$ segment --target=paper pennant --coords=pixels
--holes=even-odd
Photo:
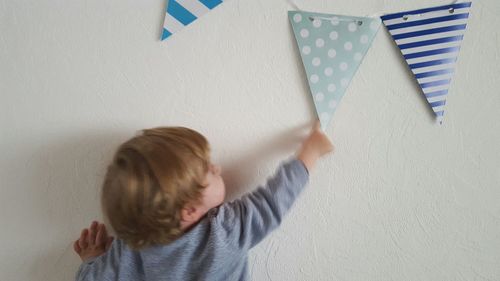
[[[187,25],[193,22],[200,17],[223,2],[223,0],[168,0],[161,41],[169,37],[173,34],[179,31]]]
[[[311,94],[313,98],[317,114],[320,120],[323,131],[330,122],[339,103],[366,53],[371,45],[373,39],[381,24],[380,18],[370,18],[296,11],[289,11],[289,17],[308,80]]]
[[[435,114],[438,122],[442,123],[446,98],[460,48],[466,28],[471,2],[462,3],[429,8],[392,14],[386,15],[381,17],[387,29],[397,44]]]

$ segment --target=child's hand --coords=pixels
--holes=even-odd
[[[320,126],[320,122],[317,120],[310,134],[307,139],[303,142],[302,147],[297,158],[302,161],[308,170],[310,172],[318,158],[334,150],[334,146],[325,134],[321,131]]]
[[[82,230],[80,238],[74,242],[74,250],[80,257],[84,261],[94,257],[97,257],[105,253],[110,247],[113,240],[113,236],[108,236],[105,225],[101,224],[94,220],[88,229],[86,228]]]

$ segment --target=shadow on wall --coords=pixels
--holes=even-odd
[[[265,178],[273,175],[278,166],[272,168],[272,174],[262,175],[258,174],[260,167],[264,167],[271,161],[277,158],[280,159],[280,162],[288,159],[299,149],[302,142],[310,131],[313,123],[308,123],[280,132],[275,135],[258,140],[259,145],[247,150],[247,154],[233,162],[220,163],[223,169],[222,174],[227,188],[226,201],[234,199],[256,187],[249,184],[254,183],[256,178],[259,179],[259,184],[264,184]]]
[[[38,223],[30,224],[30,230],[43,234],[42,240],[34,242],[40,250],[38,255],[32,255],[36,260],[23,262],[27,267],[25,268],[31,280],[72,280],[80,263],[79,258],[73,253],[72,244],[78,237],[81,229],[87,226],[94,219],[102,220],[100,205],[100,188],[107,166],[110,162],[115,151],[120,144],[132,136],[131,132],[119,131],[101,131],[89,130],[52,138],[42,145],[29,153],[27,158],[19,161],[29,162],[31,175],[29,183],[33,190],[33,209],[35,213],[28,219]],[[310,130],[311,124],[307,123],[258,141],[259,147],[249,148],[245,156],[233,162],[222,163],[224,179],[228,188],[228,198],[233,198],[249,190],[245,188],[258,177],[260,183],[265,180],[258,175],[259,168],[278,156],[286,155],[291,156],[300,146],[301,142]],[[50,243],[44,246],[39,243]]]
[[[80,263],[78,256],[73,253],[72,243],[79,237],[80,230],[85,227],[94,219],[101,219],[99,195],[99,190],[107,165],[111,160],[114,151],[120,143],[129,137],[126,133],[121,132],[87,130],[48,138],[46,142],[30,153],[29,159],[25,160],[31,166],[27,173],[31,173],[29,186],[32,186],[33,217],[28,219],[36,222],[29,228],[40,235],[41,239],[37,243],[50,243],[46,245],[38,245],[39,253],[31,256],[36,259],[28,262],[25,269],[29,274],[29,280],[73,280]]]

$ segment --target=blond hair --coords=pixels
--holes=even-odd
[[[209,155],[210,151],[208,142],[204,136],[193,130],[182,127],[165,127],[144,130],[139,134],[121,145],[116,152],[113,161],[109,166],[103,183],[101,200],[104,213],[119,238],[123,240],[130,247],[137,250],[149,246],[159,244],[166,244],[177,238],[182,232],[180,225],[180,211],[186,203],[196,201],[201,198],[202,185],[209,167],[210,159]]]

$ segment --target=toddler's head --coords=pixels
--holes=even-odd
[[[193,130],[181,127],[165,127],[144,130],[138,135],[124,143],[119,147],[112,162],[109,166],[104,181],[101,200],[104,213],[119,238],[123,240],[133,249],[139,249],[152,245],[168,243],[180,236],[183,232],[205,215],[208,210],[221,204],[225,194],[225,186],[220,174],[220,167],[211,164],[209,143],[204,136]]]

